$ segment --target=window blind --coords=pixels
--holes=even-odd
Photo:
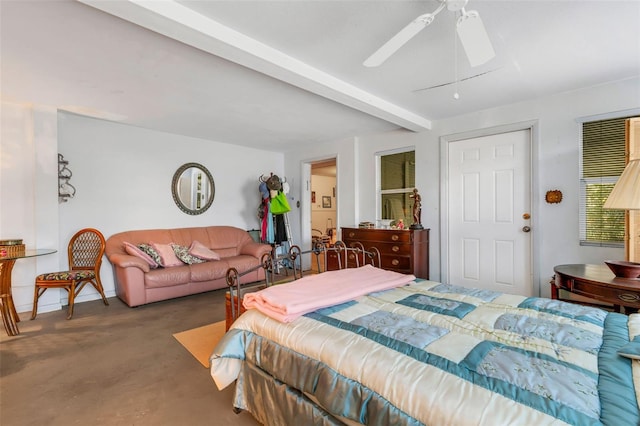
[[[625,221],[625,212],[621,210],[614,210],[602,209],[603,205],[625,167],[625,119],[628,117],[610,119],[587,122],[583,123],[582,132],[582,152],[580,190],[580,236],[582,245],[620,246],[624,245]]]

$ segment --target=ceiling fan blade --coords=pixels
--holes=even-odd
[[[399,32],[383,45],[367,59],[364,61],[363,65],[369,67],[375,67],[380,65],[412,38],[433,21],[435,14],[428,13],[418,17],[406,26]]]
[[[495,69],[489,70],[481,73],[462,78],[453,81],[422,88],[413,90],[412,92],[415,93],[448,86],[458,83],[473,79],[499,70],[500,68]]]
[[[495,56],[495,52],[478,12],[474,11],[467,11],[457,20],[457,33],[465,52],[472,67],[478,66],[487,62]]]

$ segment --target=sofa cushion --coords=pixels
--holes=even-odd
[[[183,246],[176,244],[171,244],[176,257],[184,263],[189,265],[199,263],[203,263],[207,261],[190,254],[189,251],[189,247]]]
[[[125,251],[129,254],[140,258],[147,262],[150,268],[154,269],[159,266],[157,262],[148,254],[143,251],[138,247],[128,242],[124,242]]]
[[[172,247],[172,243],[168,244],[153,243],[152,241],[151,245],[158,253],[160,257],[160,262],[158,262],[161,266],[165,267],[170,267],[184,265],[184,263],[176,256],[174,251]]]
[[[227,270],[229,267],[228,258],[216,261],[209,261],[205,263],[190,265],[191,280],[194,282],[211,281],[225,278]]]
[[[146,288],[151,288],[168,287],[190,283],[190,265],[181,264],[183,265],[167,268],[159,268],[144,274],[144,284]]]
[[[194,240],[188,250],[189,254],[203,260],[220,260],[220,255],[214,251],[208,248],[203,244],[196,240]]]

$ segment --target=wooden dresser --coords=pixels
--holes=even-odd
[[[381,252],[381,268],[408,274],[414,274],[417,278],[429,279],[429,229],[415,230],[374,229],[354,228],[341,228],[343,242],[350,248],[355,242],[361,243],[366,250],[375,247]],[[337,269],[337,262],[329,258],[327,269]]]

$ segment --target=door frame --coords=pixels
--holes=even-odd
[[[328,155],[301,160],[301,181],[303,182],[301,190],[301,205],[300,228],[301,238],[300,242],[302,251],[306,250],[304,247],[310,246],[312,240],[311,219],[311,204],[309,201],[311,198],[311,174],[312,164],[324,162],[328,160],[335,160],[336,166],[336,222],[333,227],[339,229],[340,216],[338,210],[340,205],[339,192],[340,185],[339,178],[339,154],[330,154]],[[303,270],[310,268],[311,264],[311,255],[304,255],[301,259]]]
[[[539,249],[540,233],[538,229],[539,219],[539,188],[537,176],[538,172],[539,120],[534,120],[519,122],[440,136],[440,180],[441,184],[440,205],[440,234],[441,238],[440,251],[440,281],[448,284],[448,264],[449,230],[448,192],[449,188],[448,175],[448,166],[449,162],[448,147],[449,143],[463,140],[524,130],[530,130],[530,185],[531,227],[533,231],[531,241],[531,267],[533,296],[541,296],[541,288],[539,267]]]

